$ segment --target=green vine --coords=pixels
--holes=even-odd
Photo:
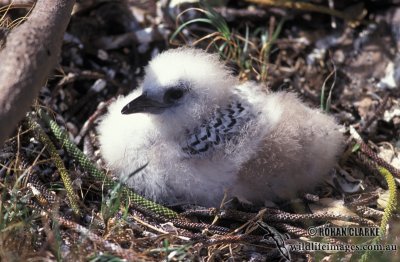
[[[77,216],[81,214],[78,203],[78,197],[75,193],[68,173],[62,160],[59,155],[56,148],[50,139],[42,128],[37,122],[32,114],[28,114],[27,119],[28,125],[33,131],[35,137],[42,143],[43,143],[50,155],[54,162],[56,167],[59,172],[66,190],[67,194],[71,207],[73,211]]]
[[[396,210],[397,206],[397,189],[395,181],[393,175],[385,168],[378,166],[377,168],[380,173],[385,179],[388,185],[389,189],[389,199],[387,205],[384,210],[384,214],[383,214],[379,231],[379,235],[372,240],[372,244],[380,244],[383,239],[386,233],[386,228],[390,219],[393,215]],[[364,253],[360,260],[360,261],[364,262],[368,261],[371,255],[371,251],[369,250]]]

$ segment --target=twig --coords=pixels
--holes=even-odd
[[[79,132],[79,133],[75,138],[75,142],[76,144],[80,144],[82,138],[86,136],[86,133],[90,130],[94,123],[97,118],[105,112],[107,108],[115,99],[113,98],[105,102],[100,103],[97,108],[96,110],[86,121]]]
[[[397,169],[387,162],[381,158],[374,152],[372,150],[368,145],[361,141],[360,142],[359,141],[360,145],[361,152],[365,154],[369,157],[378,165],[386,169],[392,174],[396,176],[398,178],[400,178],[400,170]]]
[[[338,11],[325,6],[312,4],[312,3],[292,1],[272,0],[245,0],[248,2],[278,7],[287,8],[305,11],[317,12],[326,14],[334,16],[343,19],[343,20],[353,22],[359,19],[359,17],[355,16],[351,16],[343,12]]]

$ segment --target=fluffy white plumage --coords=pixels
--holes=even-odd
[[[168,204],[185,203],[193,203],[205,206],[220,205],[225,188],[231,196],[236,196],[241,200],[261,204],[265,201],[291,198],[301,191],[309,190],[324,178],[334,164],[341,147],[342,138],[333,118],[305,105],[292,93],[281,92],[265,94],[255,82],[239,83],[215,56],[196,49],[181,48],[164,52],[152,60],[146,70],[144,81],[140,88],[127,96],[119,99],[109,107],[109,111],[98,127],[102,155],[112,170],[129,186],[145,196],[159,202]],[[133,176],[129,175],[147,164],[143,170]]]

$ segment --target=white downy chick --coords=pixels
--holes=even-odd
[[[225,191],[243,201],[259,204],[266,202],[292,198],[297,194],[311,189],[327,175],[334,165],[342,144],[342,136],[333,118],[315,109],[311,109],[301,102],[294,94],[285,92],[265,93],[254,81],[241,84],[219,60],[217,55],[213,55],[197,49],[181,48],[167,51],[154,58],[147,67],[144,81],[140,88],[127,96],[119,99],[110,106],[108,114],[104,117],[98,128],[102,155],[111,169],[129,186],[146,197],[165,204],[176,204],[189,203],[207,206],[219,206]],[[139,173],[134,172],[144,166]]]

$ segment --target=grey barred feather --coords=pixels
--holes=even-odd
[[[215,149],[221,148],[222,145],[230,141],[240,134],[246,123],[255,117],[248,105],[243,104],[239,101],[240,97],[235,96],[233,101],[229,102],[227,106],[221,109],[216,110],[208,120],[207,118],[200,127],[196,128],[189,133],[186,141],[186,145],[182,148],[184,152],[191,156],[195,155],[199,155],[201,156]]]

